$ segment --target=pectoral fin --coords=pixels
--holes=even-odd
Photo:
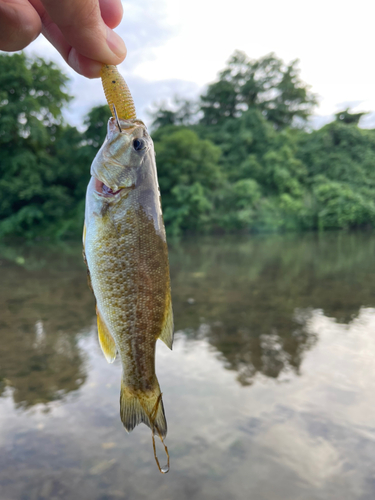
[[[173,312],[170,291],[167,297],[166,310],[163,324],[162,331],[159,337],[170,349],[172,349],[174,329]]]
[[[108,363],[113,363],[116,357],[117,351],[116,345],[114,340],[107,327],[102,319],[98,309],[96,306],[98,333],[99,342],[104,355]]]

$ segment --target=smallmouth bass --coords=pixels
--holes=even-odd
[[[162,214],[153,143],[143,122],[137,119],[129,91],[115,67],[103,66],[102,80],[108,102],[114,115],[108,122],[107,136],[91,167],[91,178],[87,189],[84,232],[83,236],[84,256],[88,270],[89,281],[96,299],[96,307],[99,341],[107,361],[112,363],[119,353],[123,370],[120,397],[120,417],[128,433],[142,421],[163,441],[168,431],[159,384],[155,372],[155,355],[156,341],[159,337],[171,349],[173,340],[173,321],[167,244]],[[168,471],[161,468],[155,455],[161,473]],[[117,117],[116,108],[120,111]]]

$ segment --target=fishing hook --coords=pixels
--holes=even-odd
[[[122,131],[119,121],[116,109],[115,104],[113,104],[113,109],[115,117],[116,123],[120,132],[121,134],[122,132]]]

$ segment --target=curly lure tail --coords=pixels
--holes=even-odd
[[[116,120],[114,105],[117,112],[118,118],[125,120],[136,119],[136,112],[134,103],[128,87],[125,81],[118,71],[117,67],[112,65],[102,65],[101,74],[102,83],[107,102],[111,110],[113,116]]]

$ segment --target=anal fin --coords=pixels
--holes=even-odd
[[[117,351],[116,345],[114,340],[103,320],[101,316],[97,307],[96,307],[98,334],[99,342],[104,355],[108,363],[113,363],[116,357]]]
[[[174,329],[173,313],[172,306],[171,295],[169,290],[166,302],[166,306],[163,324],[161,333],[159,337],[170,349],[172,349]]]

